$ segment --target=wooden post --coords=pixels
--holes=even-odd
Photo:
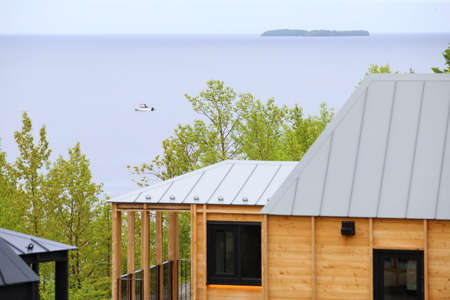
[[[316,262],[316,238],[315,217],[311,216],[311,251],[312,259],[311,257],[312,263],[312,298],[313,300],[317,299],[317,291],[316,282],[317,274],[316,267],[317,269]]]
[[[142,274],[143,298],[145,300],[150,300],[150,254],[149,247],[150,243],[149,220],[149,211],[142,211],[141,214],[141,264],[143,272]]]
[[[159,282],[157,283],[159,286],[159,299],[163,299],[163,265],[162,267],[163,261],[163,229],[162,212],[158,211],[156,213],[155,227],[156,229],[156,235],[155,239],[156,245],[156,249],[155,253],[156,257],[156,263],[159,267]]]
[[[196,286],[197,279],[196,281],[197,275],[197,218],[196,220],[197,214],[197,207],[194,203],[192,206],[191,204],[191,299],[197,299],[197,284]]]
[[[131,211],[127,213],[128,238],[127,243],[127,272],[128,274],[132,274],[131,279],[132,277],[131,292],[131,300],[135,299],[135,263],[135,211]]]
[[[373,300],[374,295],[373,286],[373,238],[373,219],[369,217],[369,294],[369,299]]]
[[[204,273],[204,280],[203,284],[204,290],[204,295],[203,299],[206,300],[208,299],[207,282],[207,206],[205,203],[203,206],[203,241],[204,257],[204,261],[205,261],[203,273]]]
[[[169,212],[168,215],[168,260],[173,262],[172,269],[172,300],[178,300],[178,270],[177,266],[178,258],[178,213],[174,212]]]
[[[425,300],[429,299],[428,298],[429,293],[428,290],[428,224],[427,219],[424,219],[424,292]]]
[[[55,299],[62,300],[68,300],[69,298],[68,264],[68,251],[64,251],[64,259],[55,262]]]
[[[265,213],[263,220],[262,244],[262,261],[263,259],[262,267],[263,289],[264,296],[264,300],[268,300],[269,298],[269,282],[268,261],[268,217]]]
[[[121,227],[122,223],[121,216],[121,212],[117,208],[117,203],[113,203],[112,206],[112,300],[119,300],[120,279],[121,271]]]

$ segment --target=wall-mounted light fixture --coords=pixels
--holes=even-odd
[[[341,230],[341,234],[347,236],[353,236],[355,233],[355,225],[354,221],[342,221]]]

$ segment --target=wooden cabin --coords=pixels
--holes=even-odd
[[[162,291],[152,292],[151,277],[161,286],[161,280],[150,276],[148,215],[155,211],[157,245],[161,240],[161,211],[169,212],[169,261],[177,261],[177,212],[188,211],[191,217],[191,240],[190,299],[450,299],[450,75],[432,74],[428,75],[407,74],[403,75],[372,75],[367,77],[305,155],[299,163],[226,161],[113,199],[113,299],[161,299]],[[127,213],[128,229],[128,274],[134,274],[134,219],[137,210],[142,218],[142,273],[139,293],[135,293],[137,284],[133,283],[124,297],[121,275],[121,216]],[[179,299],[187,295],[179,292],[178,268],[172,263],[171,299]],[[157,250],[157,264],[161,263],[161,249]]]

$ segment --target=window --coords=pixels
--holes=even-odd
[[[259,223],[214,222],[208,222],[207,227],[208,232],[207,241],[207,266],[208,272],[207,276],[209,284],[224,284],[247,285],[261,285],[261,227]]]
[[[424,300],[423,289],[423,251],[408,251],[386,250],[374,250],[374,298],[378,300],[402,299],[407,300]]]

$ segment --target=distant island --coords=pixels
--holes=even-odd
[[[313,30],[307,31],[309,30],[293,29],[279,29],[266,31],[261,36],[267,36],[271,37],[276,36],[292,36],[315,37],[319,37],[340,36],[369,36],[369,32],[365,30],[338,31],[334,30]]]

